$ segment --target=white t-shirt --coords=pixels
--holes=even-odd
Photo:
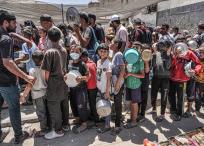
[[[46,92],[47,84],[44,77],[45,77],[45,71],[44,71],[38,67],[34,68],[31,68],[29,71],[29,75],[34,76],[32,77],[36,78],[35,84],[33,86],[31,92],[32,98],[35,99],[40,98],[46,95]]]
[[[128,33],[126,28],[122,25],[121,25],[117,28],[116,32],[116,36],[115,36],[117,40],[123,40],[121,41],[126,42],[126,48],[128,48]]]
[[[97,63],[97,87],[101,93],[105,93],[106,92],[107,76],[107,72],[110,72],[111,74],[111,61],[110,63],[109,59],[107,59],[102,63],[104,64],[101,64],[101,60],[100,59]]]

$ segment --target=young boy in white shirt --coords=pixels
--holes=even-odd
[[[112,74],[111,67],[111,63],[109,59],[108,60],[109,48],[105,43],[101,43],[98,49],[99,57],[100,55],[100,60],[98,60],[97,65],[97,87],[102,99],[105,99],[109,101],[110,97],[110,93],[111,79],[111,72]],[[106,118],[105,116],[105,124],[103,128],[100,128],[96,131],[99,133],[104,133],[110,130],[111,130],[110,124],[111,118],[111,116],[107,116]]]
[[[31,89],[31,93],[34,105],[36,109],[36,113],[38,117],[40,124],[41,131],[36,132],[35,135],[38,136],[44,136],[47,130],[47,115],[46,104],[45,100],[46,94],[47,85],[45,79],[45,71],[40,68],[44,55],[42,51],[37,50],[32,54],[32,58],[34,62],[36,67],[30,69],[29,71],[29,75],[33,76],[35,78],[35,82],[32,87],[29,83],[23,93],[21,95],[21,101],[25,102],[25,98],[28,94]]]

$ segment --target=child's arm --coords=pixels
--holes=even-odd
[[[138,74],[130,73],[128,73],[126,77],[131,76],[138,78],[144,78],[145,75],[144,70],[142,71]]]
[[[121,65],[120,67],[120,71],[119,78],[117,80],[114,88],[117,93],[120,89],[121,87],[121,82],[124,78],[125,72],[125,65]]]
[[[48,81],[50,73],[49,71],[45,71],[45,80]]]
[[[107,76],[106,89],[105,98],[108,99],[110,98],[110,93],[111,79],[111,72],[107,72],[106,75]]]
[[[15,62],[17,65],[20,64],[21,61],[24,61],[29,59],[29,55],[27,54],[25,54],[21,57],[16,59]]]
[[[27,97],[33,86],[32,84],[28,83],[26,86],[25,90],[21,93],[20,98],[20,102],[23,103],[27,100],[24,99]],[[36,79],[34,79],[33,84],[35,83]]]
[[[33,47],[32,46],[32,42],[28,39],[16,33],[10,33],[10,35],[19,39],[27,43],[29,48]]]

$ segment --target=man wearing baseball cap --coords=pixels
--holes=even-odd
[[[120,21],[120,17],[117,15],[113,15],[111,18],[110,23],[111,21],[111,26],[116,30],[116,34],[115,38],[118,40],[122,40],[120,41],[124,42],[122,46],[123,48],[124,49],[128,47],[128,33],[126,28],[122,25]]]

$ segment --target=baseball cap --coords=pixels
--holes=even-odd
[[[117,15],[112,15],[111,20],[111,22],[115,21],[120,20],[120,17]]]
[[[139,18],[137,18],[133,20],[133,23],[136,24],[141,25],[142,24],[142,20]]]

